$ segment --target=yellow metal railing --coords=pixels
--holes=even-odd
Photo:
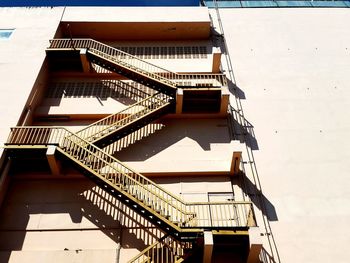
[[[227,87],[227,84],[228,85],[226,76],[223,74],[218,74],[198,73],[177,73],[176,78],[171,80],[175,82],[177,86],[182,86],[185,88],[218,88]]]
[[[191,249],[191,243],[185,242],[180,242],[175,240],[168,236],[166,236],[161,239],[155,243],[151,245],[142,251],[135,257],[128,261],[128,263],[147,263],[145,262],[154,263],[179,263],[184,261],[183,257],[187,250]]]
[[[182,200],[168,192],[150,180],[126,166],[115,158],[99,149],[99,148],[64,128],[56,127],[16,127],[11,129],[10,135],[6,145],[46,145],[51,144],[58,145],[63,152],[86,168],[91,172],[114,188],[131,196],[142,202],[148,207],[162,216],[167,218],[174,223],[180,223],[187,222],[187,226],[193,217],[193,213],[185,211],[186,205]]]
[[[227,77],[223,74],[193,73],[175,73],[145,61],[137,57],[92,39],[52,39],[48,48],[48,50],[53,49],[87,49],[94,54],[131,70],[139,72],[151,78],[167,84],[175,88],[177,86],[188,86],[200,88],[201,87],[218,87],[227,86]]]
[[[58,127],[28,127],[18,127],[12,128],[8,139],[5,145],[44,145],[53,144],[59,146],[58,150],[96,176],[106,183],[109,186],[141,203],[139,204],[146,209],[150,209],[156,216],[160,216],[163,220],[175,227],[186,228],[225,227],[248,227],[255,224],[252,202],[220,202],[186,203],[181,199],[167,191],[142,175],[134,171],[112,156],[106,153],[96,146],[64,128]]]
[[[174,79],[175,73],[140,59],[137,57],[124,52],[120,50],[91,39],[51,39],[49,49],[87,49],[94,54],[108,60],[118,64],[119,65],[130,70],[141,73],[151,78],[166,84],[170,86],[175,88],[177,86],[169,79]]]
[[[114,132],[120,128],[125,126],[137,120],[166,106],[170,105],[171,97],[164,94],[159,93],[152,96],[150,96],[136,103],[117,113],[108,116],[91,124],[83,129],[80,130],[75,134],[81,137],[90,142],[95,141],[104,136],[110,133]]]
[[[244,226],[255,226],[255,219],[252,213],[252,207],[250,202],[228,201],[222,202],[196,202],[186,203],[186,211],[189,211],[196,215],[192,223],[199,227],[217,227],[230,228]]]

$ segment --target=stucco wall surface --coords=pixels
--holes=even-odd
[[[0,144],[2,145],[5,141],[9,132],[9,128],[16,125],[33,86],[45,57],[45,49],[48,45],[48,40],[52,38],[55,33],[62,14],[63,8],[58,7],[56,8],[0,8],[0,29],[14,29],[13,33],[9,39],[0,40],[0,74],[1,78],[0,95],[0,110],[1,114],[0,129]]]
[[[350,131],[349,109],[350,105],[350,26],[350,14],[348,9],[296,9],[224,9],[220,10],[231,57],[235,76],[246,118],[254,127],[259,150],[253,151],[265,195],[275,208],[277,213],[277,220],[271,223],[282,262],[349,262],[350,252],[346,245],[350,243],[350,231],[348,224],[350,217],[350,183],[348,179],[349,171],[350,143],[347,137]]]

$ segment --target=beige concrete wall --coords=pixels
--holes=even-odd
[[[68,262],[99,262],[103,259],[107,262],[125,262],[133,257],[148,245],[153,243],[163,235],[159,230],[154,229],[152,225],[97,187],[90,181],[86,179],[50,179],[51,175],[47,175],[46,179],[34,180],[13,179],[5,204],[0,211],[0,251],[0,262],[27,262],[31,261],[38,262],[57,261],[58,259]]]
[[[0,101],[0,110],[1,114],[0,129],[0,141],[1,145],[6,139],[9,132],[9,127],[16,125],[29,96],[45,57],[45,49],[48,45],[48,40],[53,37],[58,26],[62,14],[63,8],[58,7],[56,8],[0,8],[0,28],[14,28],[15,30],[9,40],[0,40],[0,74],[1,78]]]
[[[164,235],[139,215],[123,205],[88,179],[75,177],[70,174],[55,178],[49,174],[18,174],[12,173],[13,178],[4,206],[0,210],[0,262],[45,262],[49,261],[60,262],[118,262],[126,262],[146,247]],[[231,191],[230,181],[228,177],[214,177],[191,178],[182,179],[176,178],[161,178],[155,179],[156,183],[187,201],[207,201],[209,192],[216,192]]]
[[[115,41],[111,42],[107,41],[105,43],[112,46],[117,47],[139,47],[137,46],[146,47],[169,47],[204,46],[207,48],[207,58],[185,58],[184,54],[182,59],[173,58],[169,59],[151,59],[143,58],[143,60],[161,67],[174,72],[211,72],[212,70],[213,57],[212,53],[213,53],[212,41],[209,39],[207,40],[188,40],[180,41],[182,40],[174,41]]]
[[[350,14],[348,9],[301,9],[224,9],[220,11],[224,26],[237,84],[239,88],[246,119],[254,125],[259,150],[254,151],[255,159],[265,196],[275,208],[277,213],[277,221],[272,222],[272,227],[280,253],[283,262],[348,262],[350,253],[346,246],[350,241],[350,231],[348,225],[350,217],[349,203],[350,199],[348,175],[350,171],[349,160],[350,144],[348,138],[350,123],[349,113],[350,99],[349,85],[350,81]]]
[[[161,174],[170,173],[185,174],[198,173],[210,175],[221,174],[229,174],[233,151],[241,151],[244,146],[238,142],[231,140],[227,125],[226,119],[164,119],[161,123],[165,126],[152,134],[135,143],[115,154],[116,158],[120,160],[139,172],[148,174],[157,173]]]

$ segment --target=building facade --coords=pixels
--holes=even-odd
[[[265,8],[261,9],[186,7],[40,7],[36,8],[0,8],[1,140],[4,146],[2,150],[0,188],[0,262],[23,262],[347,262],[349,255],[345,248],[350,236],[346,226],[349,213],[346,204],[349,197],[346,175],[349,170],[347,159],[349,144],[343,137],[349,129],[349,121],[345,118],[349,102],[346,84],[349,77],[349,30],[346,22],[350,19],[347,8]]]

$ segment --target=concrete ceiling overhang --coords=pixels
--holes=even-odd
[[[206,22],[62,22],[61,27],[62,37],[70,37],[71,34],[73,38],[91,38],[101,40],[193,40],[199,40],[208,39],[210,35],[210,23]]]
[[[96,7],[80,7],[82,8],[67,7],[61,21],[61,35],[64,37],[87,37],[102,40],[159,40],[208,39],[210,35],[210,27],[211,23],[209,15],[208,9],[203,7],[177,7],[173,8],[159,7]]]

